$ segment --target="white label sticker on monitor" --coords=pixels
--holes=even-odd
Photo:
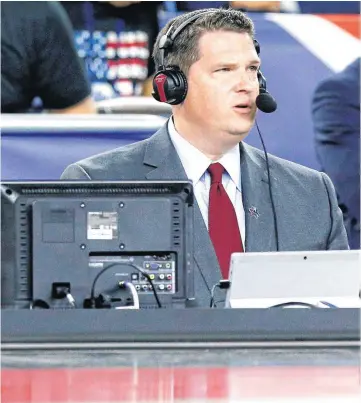
[[[87,239],[100,240],[112,240],[117,239],[118,235],[118,229],[117,224],[118,214],[115,212],[88,212],[87,235]]]

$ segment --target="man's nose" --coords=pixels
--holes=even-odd
[[[240,72],[237,77],[237,81],[235,86],[235,90],[238,92],[247,92],[254,91],[257,86],[258,88],[258,82],[257,78],[255,79],[250,73],[246,72]]]

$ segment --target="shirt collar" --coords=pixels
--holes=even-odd
[[[223,165],[225,169],[228,173],[230,177],[237,187],[239,191],[241,191],[241,187],[240,156],[240,151],[238,143],[236,146],[231,149],[225,154],[217,161]]]
[[[176,130],[172,118],[170,118],[168,122],[168,131],[172,142],[181,160],[183,166],[186,172],[188,179],[192,180],[194,185],[199,181],[211,163],[212,161],[207,157],[199,150],[182,137]]]
[[[211,163],[218,162],[222,164],[232,180],[236,185],[239,191],[241,191],[240,170],[240,152],[238,144],[221,157],[218,161],[213,161],[206,156],[199,150],[186,140],[177,132],[172,118],[170,118],[168,122],[168,131],[172,142],[180,158],[188,178],[192,181],[195,186],[200,179],[201,179]]]

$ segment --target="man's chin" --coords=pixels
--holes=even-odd
[[[235,125],[227,131],[233,136],[235,136],[240,137],[240,141],[241,140],[248,135],[253,125],[248,124],[245,124],[241,125]]]
[[[233,119],[231,123],[231,131],[235,133],[242,133],[249,132],[253,126],[255,121],[255,117],[253,116],[248,116],[246,117],[239,118],[237,119]]]

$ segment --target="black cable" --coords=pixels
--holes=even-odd
[[[230,287],[231,283],[228,279],[225,279],[221,280],[213,286],[211,291],[210,308],[215,308],[217,307],[217,303],[222,302],[224,302],[224,300],[220,300],[216,301],[215,298],[215,292],[216,288],[228,290]]]
[[[150,284],[152,288],[153,293],[159,308],[162,308],[162,306],[155,288],[151,279],[148,273],[146,273],[143,269],[136,265],[131,263],[127,263],[117,262],[109,265],[104,268],[98,273],[94,279],[91,289],[91,295],[90,299],[92,304],[94,308],[95,304],[95,296],[94,298],[95,288],[96,284],[99,278],[104,272],[113,267],[117,265],[130,266],[134,268],[140,272],[147,280]]]
[[[274,226],[275,230],[276,246],[277,251],[279,251],[279,244],[278,229],[276,212],[275,207],[272,190],[272,184],[271,180],[269,164],[268,155],[262,136],[258,125],[257,120],[255,122],[262,145],[264,151],[266,162],[267,169],[267,173],[269,184],[269,192],[273,214]]]
[[[319,302],[329,307],[330,308],[338,308],[337,306],[333,304],[326,301],[321,301]]]
[[[37,300],[32,301],[30,305],[29,309],[50,309],[50,308],[49,304],[45,301],[40,299],[35,299]]]
[[[219,284],[215,284],[212,288],[211,292],[210,307],[211,308],[216,307],[215,299],[214,294],[215,294],[215,290],[218,286],[219,289]]]
[[[286,307],[291,306],[301,306],[310,308],[321,309],[321,308],[313,304],[308,303],[304,302],[284,302],[286,303],[282,303],[271,306],[270,308]]]

